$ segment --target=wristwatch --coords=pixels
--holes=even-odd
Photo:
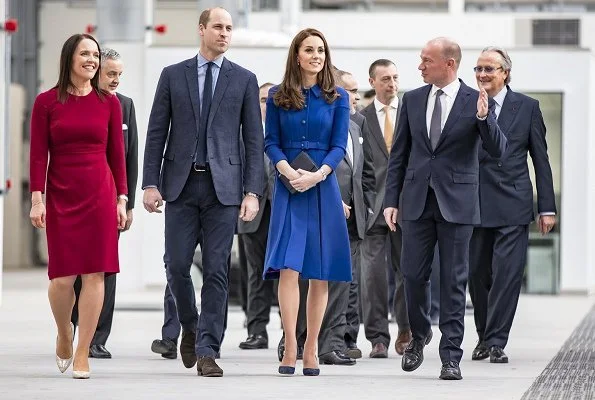
[[[317,171],[320,173],[321,173],[322,177],[323,182],[326,178],[327,176],[327,174],[322,168]]]
[[[258,199],[260,198],[260,196],[252,192],[248,192],[244,194],[247,196],[250,196],[255,198]]]
[[[123,201],[124,199],[127,203],[129,199],[128,199],[127,195],[121,194],[117,196],[117,200],[123,199]]]

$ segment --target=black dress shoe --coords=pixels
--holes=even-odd
[[[169,339],[157,339],[152,342],[151,349],[154,353],[160,354],[163,358],[170,359],[177,359],[177,344],[173,341]]]
[[[112,357],[111,353],[106,349],[104,345],[91,345],[89,351],[89,357],[92,358],[111,359]]]
[[[362,357],[362,353],[360,349],[357,346],[356,342],[349,340],[347,341],[346,342],[346,351],[343,353],[350,358],[354,359],[358,359]]]
[[[180,352],[183,364],[187,368],[192,368],[197,362],[197,358],[195,348],[196,335],[194,331],[184,331],[182,334],[182,338],[180,344]]]
[[[407,372],[411,372],[415,370],[422,364],[424,359],[423,352],[425,345],[429,344],[433,336],[431,328],[427,335],[425,340],[413,339],[411,341],[405,350],[402,359],[402,369]]]
[[[490,352],[485,342],[480,340],[476,346],[472,353],[472,360],[483,360],[489,357],[490,356]]]
[[[491,346],[489,351],[490,363],[508,363],[508,357],[500,346]]]
[[[240,349],[246,349],[250,350],[255,349],[268,349],[268,338],[262,335],[250,335],[245,341],[240,343],[239,346]]]
[[[443,380],[461,380],[462,378],[461,372],[460,370],[459,363],[455,361],[449,361],[442,364],[441,373],[439,378]]]
[[[319,356],[319,360],[321,363],[329,365],[344,365],[348,366],[356,364],[356,360],[349,357],[345,354],[338,350],[332,351]]]

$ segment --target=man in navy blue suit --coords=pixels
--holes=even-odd
[[[202,12],[199,21],[200,48],[198,55],[188,60],[164,68],[157,87],[149,121],[145,151],[143,178],[144,206],[149,212],[160,212],[159,208],[165,200],[165,251],[164,260],[169,288],[175,300],[182,329],[180,352],[185,368],[197,367],[198,375],[220,377],[224,372],[215,362],[224,332],[228,294],[228,261],[239,214],[243,221],[252,221],[259,210],[259,199],[263,190],[263,133],[260,114],[257,79],[253,73],[227,60],[224,55],[228,48],[233,28],[230,14],[222,8],[212,8]],[[194,288],[189,272],[193,256],[202,233],[203,281],[200,319],[196,308]],[[244,163],[241,157],[240,148],[243,144],[245,151]]]
[[[501,158],[492,157],[484,151],[479,151],[480,173],[480,183],[481,225],[474,228],[470,246],[470,271],[469,288],[474,307],[475,323],[479,338],[478,344],[472,354],[473,361],[489,358],[491,363],[508,363],[508,356],[504,353],[520,294],[528,246],[528,225],[534,220],[533,203],[533,189],[528,170],[527,157],[529,152],[534,167],[537,190],[538,221],[539,231],[546,235],[555,225],[556,208],[551,169],[547,152],[546,129],[538,101],[527,96],[512,91],[508,85],[511,79],[512,62],[506,51],[496,47],[487,47],[482,52],[474,69],[478,83],[495,102],[495,112],[499,127],[508,139],[508,148]]]
[[[478,187],[479,177],[478,149],[481,142],[488,153],[495,157],[501,156],[506,148],[506,138],[499,130],[492,107],[488,109],[488,96],[483,88],[479,94],[456,77],[461,59],[461,51],[458,44],[446,38],[439,38],[429,41],[421,53],[421,62],[418,68],[427,85],[404,94],[396,138],[391,151],[387,176],[384,217],[391,230],[396,230],[397,212],[402,221],[403,249],[401,262],[405,283],[407,306],[413,338],[407,347],[402,359],[402,368],[406,371],[416,370],[423,361],[423,348],[432,338],[430,316],[430,283],[431,267],[436,241],[440,251],[440,328],[442,335],[439,348],[442,365],[440,378],[448,380],[462,379],[459,363],[462,356],[461,344],[463,339],[467,276],[469,256],[469,243],[474,225],[480,223]]]

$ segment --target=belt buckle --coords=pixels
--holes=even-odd
[[[197,165],[198,164],[193,164],[193,169],[197,172],[205,172],[207,171],[206,167]]]

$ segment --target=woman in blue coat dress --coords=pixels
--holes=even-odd
[[[294,374],[297,355],[296,324],[299,305],[298,277],[310,280],[307,302],[307,338],[304,345],[303,364],[303,375],[318,375],[317,345],[318,337],[328,298],[328,281],[351,281],[351,266],[348,234],[337,180],[332,172],[345,155],[349,121],[349,97],[342,88],[336,87],[331,68],[330,50],[322,33],[314,29],[305,29],[298,33],[290,46],[284,78],[280,85],[271,89],[267,101],[265,151],[279,173],[287,177],[297,192],[293,194],[276,178],[265,263],[264,279],[279,279],[279,301],[285,336],[285,353],[279,369],[280,374]],[[293,169],[290,164],[302,151],[307,153],[319,168],[314,172]]]

